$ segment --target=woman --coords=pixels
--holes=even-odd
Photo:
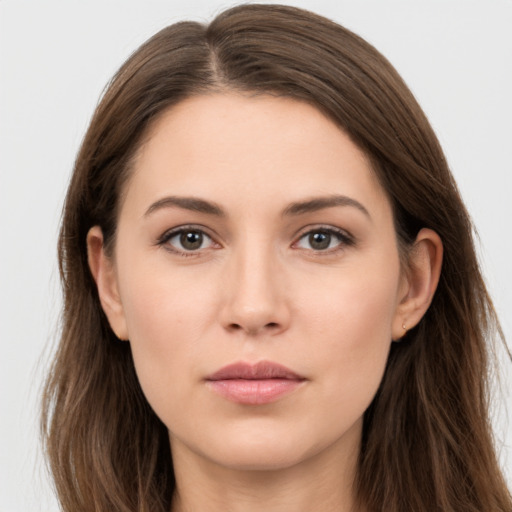
[[[166,28],[143,45],[119,70],[98,107],[81,148],[67,196],[59,245],[65,304],[62,339],[46,389],[43,423],[46,446],[63,509],[67,511],[116,510],[200,510],[511,511],[512,501],[497,464],[488,421],[486,338],[500,329],[476,261],[469,220],[437,140],[419,106],[390,64],[371,46],[342,27],[313,14],[289,7],[249,5],[227,10],[209,24],[181,23]]]

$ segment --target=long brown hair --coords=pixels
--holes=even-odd
[[[118,71],[97,108],[78,155],[65,203],[59,242],[59,258],[64,300],[61,341],[45,388],[42,423],[44,441],[62,507],[67,512],[115,511],[168,512],[174,485],[172,461],[166,428],[152,411],[140,389],[128,343],[117,340],[104,317],[87,263],[86,234],[93,225],[101,226],[107,247],[114,246],[120,191],[130,171],[130,161],[151,124],[166,110],[188,96],[225,90],[280,95],[311,103],[336,122],[369,157],[393,207],[398,237],[403,258],[420,228],[427,227],[439,233],[444,245],[443,271],[435,297],[425,317],[401,344],[393,344],[381,386],[364,418],[363,435],[357,478],[357,496],[368,512],[511,512],[512,501],[496,460],[488,416],[488,343],[500,330],[476,260],[470,221],[437,140],[423,112],[393,67],[367,42],[333,22],[306,11],[278,5],[243,5],[223,12],[208,25],[184,21],[165,28],[140,47]]]

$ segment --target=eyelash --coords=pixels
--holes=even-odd
[[[172,238],[188,233],[197,233],[208,239],[214,243],[213,238],[207,234],[202,226],[189,225],[185,225],[165,232],[157,241],[157,245],[162,246],[168,251],[183,257],[196,257],[200,255],[200,250],[181,250],[174,247],[169,243]]]
[[[321,250],[309,249],[303,249],[310,252],[316,257],[320,257],[334,254],[356,244],[352,235],[344,230],[330,226],[319,226],[314,228],[309,227],[307,231],[303,232],[293,244],[294,247],[302,240],[311,235],[320,233],[335,238],[338,242],[335,247],[332,247]]]
[[[351,246],[355,245],[355,241],[352,235],[341,229],[330,226],[317,226],[319,227],[310,228],[302,233],[292,245],[293,248],[302,240],[311,235],[320,233],[332,237],[336,238],[338,242],[335,247],[330,247],[319,250],[302,248],[302,250],[310,252],[316,257],[320,257],[332,254]],[[211,236],[207,234],[201,226],[192,225],[177,227],[165,232],[157,241],[157,245],[162,246],[167,250],[182,257],[198,257],[201,253],[201,249],[193,250],[181,250],[174,247],[169,243],[172,238],[188,233],[197,233],[208,239],[214,244],[216,243]]]

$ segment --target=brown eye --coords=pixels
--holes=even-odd
[[[196,231],[186,231],[181,233],[179,238],[181,246],[186,250],[194,251],[202,247],[203,241],[203,233]]]
[[[343,231],[333,228],[324,228],[309,231],[302,235],[295,245],[301,249],[305,249],[320,252],[340,248],[340,249],[346,246],[353,245],[353,239]]]
[[[198,252],[204,249],[208,249],[214,245],[213,239],[200,229],[186,228],[182,228],[178,229],[175,229],[167,233],[160,239],[159,244],[164,245],[174,252],[181,253],[189,253]]]
[[[321,250],[328,249],[330,245],[331,241],[331,234],[324,232],[313,232],[308,235],[308,240],[310,247],[316,250]]]

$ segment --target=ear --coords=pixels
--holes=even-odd
[[[96,283],[101,304],[103,310],[106,315],[112,329],[118,338],[122,340],[128,340],[128,334],[124,312],[118,289],[117,277],[113,261],[105,253],[103,241],[103,235],[100,226],[94,226],[89,231],[87,237],[88,262],[91,272]]]
[[[408,269],[404,271],[403,280],[400,287],[399,300],[393,322],[392,331],[393,340],[398,341],[411,329],[417,325],[428,309],[431,303],[439,281],[441,271],[443,252],[443,245],[439,236],[434,230],[423,228],[418,234],[409,256]]]

